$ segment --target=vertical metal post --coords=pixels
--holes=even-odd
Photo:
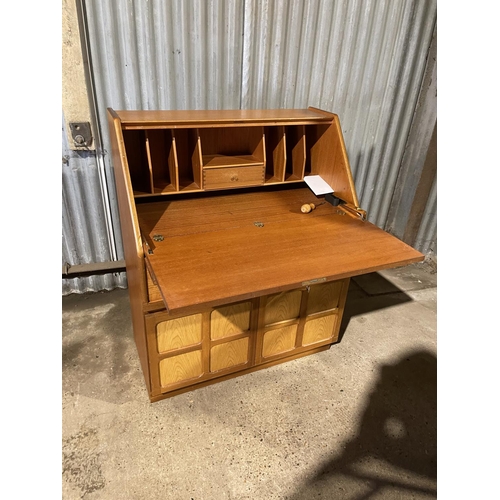
[[[96,96],[89,38],[88,23],[86,12],[85,0],[76,0],[79,27],[81,42],[82,56],[84,64],[85,76],[87,82],[89,105],[95,142],[96,157],[101,194],[103,201],[104,214],[106,230],[108,238],[111,260],[118,261],[118,256],[113,226],[109,195],[109,187],[106,175],[103,153],[102,140],[102,136],[98,118],[98,106]]]

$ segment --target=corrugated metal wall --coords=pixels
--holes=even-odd
[[[436,21],[436,0],[357,0],[341,1],[319,0],[206,0],[136,1],[87,0],[85,4],[98,111],[104,150],[110,149],[105,112],[107,107],[118,109],[163,109],[302,108],[314,106],[339,114],[361,206],[368,211],[370,221],[384,229],[421,85],[428,51]],[[435,201],[429,199],[418,239],[421,250],[435,246]],[[105,155],[105,173],[110,185],[110,201],[115,230],[119,232],[112,168],[109,157]]]
[[[63,148],[62,165],[62,228],[63,232],[62,247],[62,264],[76,265],[99,262],[105,262],[111,260],[110,242],[107,232],[104,213],[105,209],[100,184],[97,159],[95,152],[87,151],[78,152],[70,150],[67,140],[64,119],[62,129],[62,144]],[[93,292],[105,290],[111,290],[118,287],[126,287],[126,277],[124,272],[66,279],[62,280],[62,294]]]

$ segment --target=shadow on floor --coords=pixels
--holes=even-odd
[[[312,498],[348,498],[352,500],[361,500],[375,497],[382,498],[381,492],[394,495],[387,498],[404,498],[418,494],[428,497],[435,497],[437,493],[435,483],[437,472],[437,361],[435,355],[426,351],[417,351],[408,354],[393,364],[382,367],[376,384],[368,398],[356,436],[347,443],[342,454],[325,463],[314,476],[290,500],[308,500]],[[336,427],[333,421],[331,427]]]
[[[62,370],[63,390],[73,391],[78,387],[79,394],[89,396],[100,394],[103,399],[115,402],[130,384],[123,377],[133,370],[136,363],[129,361],[135,354],[128,296],[128,289],[116,289],[110,292],[104,292],[64,296],[62,302]]]
[[[374,272],[351,279],[346,303],[342,320],[339,332],[338,342],[341,342],[347,328],[352,317],[367,314],[370,312],[402,304],[413,300],[412,298],[378,273]]]

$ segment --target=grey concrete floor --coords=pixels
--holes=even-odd
[[[352,279],[339,342],[327,351],[151,404],[148,399],[133,339],[127,290],[63,297],[63,487],[63,499],[171,499],[178,500],[267,499],[436,499],[436,267],[426,262]]]

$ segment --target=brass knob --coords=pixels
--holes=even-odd
[[[230,180],[233,181],[238,181],[238,176],[237,174],[233,174],[232,176],[231,174]]]

